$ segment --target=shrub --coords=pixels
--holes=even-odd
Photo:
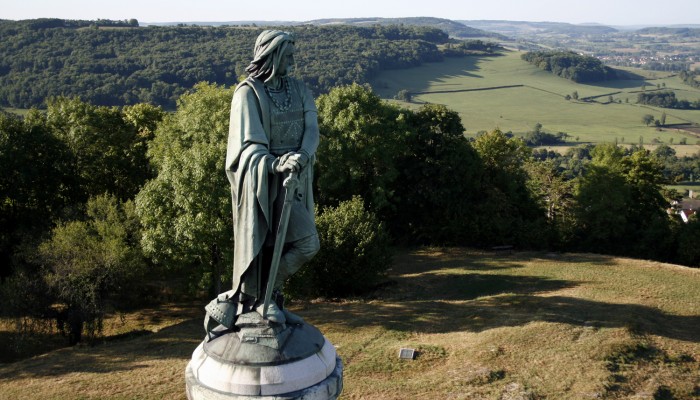
[[[63,312],[57,318],[57,322],[68,325],[68,338],[71,345],[81,342],[83,330],[91,341],[101,333],[103,317],[107,310],[109,301],[118,293],[123,295],[132,291],[145,269],[144,261],[137,243],[140,227],[135,215],[133,202],[122,203],[115,197],[108,194],[88,199],[86,220],[77,220],[60,224],[51,231],[51,236],[39,246],[37,255],[40,262],[50,270],[45,277],[49,287],[56,296],[56,302],[62,306]]]
[[[349,200],[342,202],[336,207],[325,207],[316,221],[321,247],[320,251],[313,260],[292,277],[285,287],[285,293],[291,297],[344,296],[361,293],[370,289],[381,280],[386,269],[391,265],[391,255],[389,249],[389,237],[383,223],[379,221],[375,214],[365,210],[363,201],[358,195]]]
[[[700,250],[695,242],[698,234],[700,234],[700,220],[694,215],[687,224],[681,225],[678,233],[677,246],[677,261],[684,265],[695,267],[700,267]]]

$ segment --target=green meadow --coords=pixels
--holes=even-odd
[[[468,135],[473,136],[479,131],[497,128],[520,135],[532,129],[539,122],[547,133],[565,132],[571,135],[570,145],[587,142],[614,142],[631,144],[659,142],[683,148],[678,153],[694,153],[700,148],[697,144],[700,138],[689,133],[672,128],[657,128],[643,124],[642,117],[648,113],[658,119],[665,112],[667,125],[686,123],[700,124],[700,110],[678,110],[657,108],[635,104],[643,85],[647,92],[665,84],[665,90],[673,90],[679,99],[696,100],[700,98],[700,90],[685,85],[676,77],[666,73],[635,70],[641,77],[636,80],[620,80],[589,84],[578,84],[537,68],[520,59],[521,52],[509,51],[495,57],[473,56],[462,58],[448,58],[444,62],[427,64],[417,68],[384,72],[373,81],[373,89],[384,98],[391,98],[400,90],[405,89],[413,93],[412,103],[402,103],[414,107],[424,103],[437,103],[446,105],[460,114]],[[579,100],[566,100],[565,96],[578,92]],[[687,142],[687,146],[676,146],[684,137]],[[581,100],[591,98],[590,102]],[[609,96],[614,98],[611,104]]]

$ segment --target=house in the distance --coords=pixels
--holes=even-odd
[[[674,206],[680,216],[685,223],[688,223],[690,217],[700,211],[700,199],[693,199],[693,191],[689,191],[689,198],[685,198],[676,204]]]

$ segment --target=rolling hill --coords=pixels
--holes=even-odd
[[[458,248],[431,248],[403,252],[395,259],[388,284],[367,297],[347,300],[320,300],[292,303],[291,308],[319,328],[336,347],[345,365],[343,399],[544,399],[575,400],[591,398],[614,399],[622,398],[691,399],[700,392],[700,270],[653,262],[586,254],[484,252]],[[184,399],[184,369],[195,347],[203,338],[201,302],[188,308],[170,307],[125,315],[122,322],[141,330],[139,334],[90,347],[67,348],[0,367],[0,399],[48,399]],[[416,360],[399,360],[396,353],[405,346],[419,351]]]

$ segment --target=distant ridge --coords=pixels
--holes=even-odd
[[[695,38],[700,37],[700,27],[696,28],[682,27],[648,27],[636,31],[642,34],[658,34],[675,35],[687,37],[693,37]]]
[[[372,18],[334,18],[313,20],[305,23],[310,24],[320,25],[335,24],[344,24],[361,26],[382,25],[396,25],[423,26],[437,28],[446,32],[449,36],[461,39],[474,38],[482,38],[486,37],[501,40],[508,38],[500,34],[468,26],[458,21],[446,19],[430,17],[385,18]]]
[[[544,21],[540,22],[522,21],[494,20],[461,20],[457,22],[479,29],[490,31],[509,36],[515,36],[528,35],[542,33],[555,33],[575,36],[589,34],[609,34],[619,31],[611,26],[590,23],[584,24],[574,24],[559,22],[550,22]]]
[[[140,22],[140,26],[175,26],[183,24],[186,25],[209,26],[291,26],[303,24],[303,22],[295,21],[176,21],[174,22]]]
[[[209,22],[204,21],[176,22],[142,22],[141,26],[174,26],[182,24],[187,25],[214,26],[286,26],[309,25],[322,25],[341,24],[357,26],[388,25],[395,25],[422,26],[436,28],[440,29],[446,32],[449,36],[460,39],[477,38],[492,38],[500,40],[506,40],[508,38],[498,33],[491,32],[484,30],[471,27],[459,22],[447,19],[428,17],[384,18],[376,17],[369,17],[365,18],[330,18],[305,21],[231,21]]]

